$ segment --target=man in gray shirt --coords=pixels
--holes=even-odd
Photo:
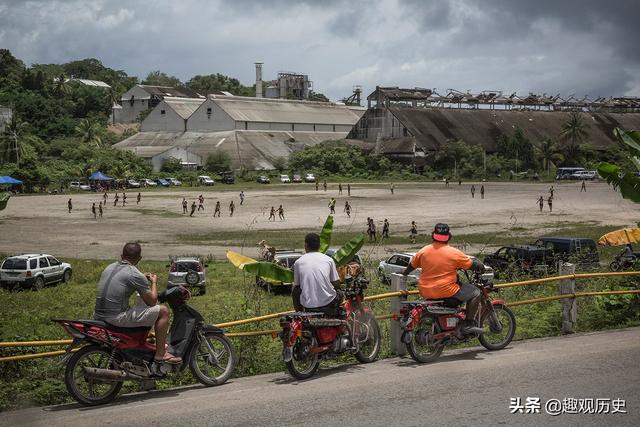
[[[151,272],[143,274],[135,267],[141,259],[141,246],[137,243],[128,243],[123,247],[121,261],[113,263],[106,267],[102,274],[97,287],[97,295],[94,316],[95,320],[101,320],[113,325],[123,327],[132,327],[153,326],[156,334],[156,349],[155,360],[170,363],[181,363],[181,358],[172,355],[166,351],[165,347],[169,323],[169,313],[166,306],[158,305],[157,284],[157,276]],[[129,307],[129,299],[135,291],[139,294],[138,301],[133,307]]]

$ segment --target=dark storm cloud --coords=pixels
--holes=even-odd
[[[597,96],[632,94],[640,95],[640,34],[637,18],[640,14],[640,1],[554,0],[521,1],[511,0],[406,0],[329,0],[319,1],[255,0],[109,1],[105,0],[17,1],[0,1],[0,47],[9,49],[28,63],[60,62],[94,56],[109,66],[143,77],[151,70],[159,69],[185,80],[196,74],[222,73],[238,77],[248,85],[254,78],[253,61],[264,60],[264,75],[268,80],[281,70],[300,71],[309,74],[317,90],[335,99],[350,94],[352,85],[361,84],[368,92],[377,84],[468,90],[499,89],[524,93],[529,91]]]

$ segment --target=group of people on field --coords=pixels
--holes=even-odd
[[[109,196],[107,191],[105,191],[102,196],[102,199],[98,202],[92,202],[90,208],[90,212],[94,219],[102,218],[107,206],[107,201]],[[113,202],[113,206],[117,207],[120,200],[122,200],[122,207],[126,206],[127,202],[127,195],[123,190],[122,195],[122,199],[118,193],[114,193]],[[71,214],[74,208],[73,199],[69,198],[67,202],[67,209],[69,214]],[[136,205],[140,204],[142,197],[141,193],[139,191],[136,197]]]

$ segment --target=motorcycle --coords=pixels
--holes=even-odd
[[[609,266],[610,270],[615,272],[627,270],[633,268],[640,256],[640,253],[635,252],[631,258],[626,257],[621,254],[616,255],[614,259]]]
[[[65,384],[68,391],[79,403],[86,405],[98,405],[112,401],[118,394],[125,380],[140,381],[145,389],[156,380],[189,367],[194,377],[203,385],[214,386],[224,384],[232,373],[236,363],[236,356],[232,345],[221,329],[205,324],[202,315],[186,302],[190,295],[189,291],[180,285],[159,293],[158,300],[162,303],[167,302],[174,313],[168,337],[168,352],[183,359],[181,365],[154,361],[156,348],[148,336],[151,327],[140,327],[126,328],[114,326],[98,320],[79,320],[55,319],[74,340],[59,364],[65,365]]]
[[[377,359],[380,348],[380,332],[378,323],[371,309],[363,304],[364,298],[364,291],[367,287],[369,282],[363,275],[354,278],[350,276],[346,276],[344,293],[346,301],[340,309],[337,318],[328,318],[323,313],[311,312],[297,312],[284,316],[280,320],[281,331],[279,335],[283,343],[283,360],[288,371],[293,377],[301,380],[309,378],[314,375],[322,358],[332,358],[344,353],[353,354],[360,363],[370,363]]]
[[[462,336],[457,330],[459,323],[465,319],[464,309],[457,307],[453,307],[444,300],[423,300],[402,302],[399,322],[403,331],[401,339],[412,358],[418,362],[423,363],[433,362],[440,356],[445,346],[462,343],[477,338],[484,347],[490,350],[498,350],[507,346],[514,337],[516,326],[516,321],[513,313],[503,300],[492,300],[488,294],[499,291],[479,273],[474,273],[472,278],[465,270],[469,282],[481,290],[481,301],[479,305],[477,326],[483,329],[483,333],[479,335],[475,333]]]

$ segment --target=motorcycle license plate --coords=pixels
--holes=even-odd
[[[446,320],[446,324],[447,328],[452,328],[456,326],[457,326],[458,320],[458,318],[456,317],[448,317]]]

